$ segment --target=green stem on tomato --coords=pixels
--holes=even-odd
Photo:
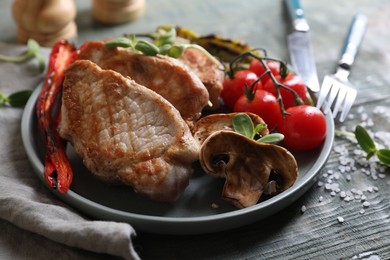
[[[286,63],[280,60],[272,58],[266,57],[266,53],[266,51],[262,49],[265,55],[265,57],[260,57],[252,52],[254,50],[240,54],[229,63],[229,69],[227,72],[228,77],[234,78],[235,70],[235,64],[242,59],[249,56],[260,61],[262,65],[265,69],[265,72],[261,75],[259,77],[250,87],[246,87],[246,95],[249,100],[253,100],[256,90],[255,86],[267,73],[274,85],[277,93],[277,99],[280,106],[282,112],[282,116],[284,117],[289,114],[287,113],[282,100],[282,96],[279,88],[283,88],[291,92],[294,98],[296,104],[304,104],[303,100],[300,97],[296,91],[285,85],[277,81],[275,77],[271,71],[265,61],[274,61],[280,63],[281,77],[284,78],[286,77],[289,71]]]

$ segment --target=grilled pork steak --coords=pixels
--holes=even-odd
[[[211,109],[215,109],[219,108],[220,104],[219,100],[221,92],[223,88],[223,83],[225,74],[223,65],[221,63],[217,64],[213,61],[205,54],[199,50],[189,48],[184,51],[182,55],[178,58],[182,63],[190,68],[200,79],[207,89],[209,93],[209,98],[212,105]]]
[[[201,81],[198,76],[176,59],[165,56],[149,56],[134,53],[128,49],[122,48],[117,48],[109,49],[105,47],[103,42],[98,41],[94,42],[88,42],[81,46],[78,58],[92,61],[98,65],[103,69],[110,69],[118,72],[125,76],[129,76],[136,82],[148,88],[153,90],[165,98],[177,108],[183,118],[188,121],[193,121],[200,117],[201,112],[208,102],[209,98],[208,91]]]
[[[60,135],[72,143],[77,154],[81,156],[85,165],[94,175],[107,182],[119,182],[131,186],[137,192],[159,201],[172,201],[176,200],[189,183],[189,179],[192,173],[192,163],[198,159],[199,146],[192,136],[187,125],[178,112],[171,104],[155,92],[114,71],[101,69],[96,64],[86,60],[79,60],[69,67],[66,72],[63,86],[62,109],[62,119],[59,131]]]

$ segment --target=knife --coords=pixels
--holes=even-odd
[[[307,87],[314,92],[318,92],[320,88],[316,67],[313,57],[309,39],[309,26],[304,16],[304,12],[302,8],[299,0],[286,0],[286,4],[287,4],[290,15],[293,22],[293,27],[294,31],[287,37],[291,63],[293,67],[296,72],[302,79]]]

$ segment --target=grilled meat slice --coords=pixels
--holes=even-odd
[[[95,175],[104,181],[112,183],[117,181],[130,186],[137,192],[159,201],[172,201],[176,200],[189,183],[189,179],[193,171],[192,164],[198,158],[199,146],[192,136],[189,128],[176,109],[167,101],[155,92],[116,72],[99,68],[96,64],[86,60],[79,60],[69,67],[66,72],[63,86],[62,109],[62,119],[59,131],[61,136],[72,143],[77,154],[81,156],[86,167]]]
[[[89,60],[97,64],[103,69],[110,69],[118,72],[125,76],[129,76],[136,82],[156,92],[173,104],[179,111],[182,117],[188,121],[193,121],[200,117],[202,109],[208,104],[209,99],[209,95],[207,90],[197,75],[176,59],[165,56],[148,56],[141,54],[134,53],[130,49],[120,48],[107,49],[102,41],[95,42],[87,42],[80,48],[79,59]]]
[[[209,93],[209,98],[212,105],[211,109],[216,109],[220,107],[220,95],[223,88],[224,74],[225,76],[224,68],[221,63],[217,64],[201,51],[197,49],[193,49],[189,48],[184,51],[182,55],[178,58],[181,62],[192,70],[200,79],[203,83],[207,89]]]

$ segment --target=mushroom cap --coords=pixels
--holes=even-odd
[[[232,118],[240,113],[232,113],[224,114],[212,114],[204,117],[197,121],[192,128],[192,132],[195,139],[201,144],[205,141],[208,136],[217,131],[223,130],[228,131],[234,131],[232,122]],[[250,112],[246,112],[249,116],[255,126],[259,124],[265,124],[264,120],[259,116]],[[263,128],[260,133],[263,136],[269,134],[268,128]]]
[[[200,152],[200,164],[205,172],[215,177],[226,178],[222,193],[222,197],[237,207],[240,208],[248,207],[256,204],[263,193],[268,190],[268,184],[271,183],[276,187],[275,193],[280,193],[293,185],[298,175],[298,168],[297,163],[294,157],[289,151],[282,147],[274,144],[266,143],[259,143],[253,140],[235,132],[222,130],[213,133],[203,142]]]

